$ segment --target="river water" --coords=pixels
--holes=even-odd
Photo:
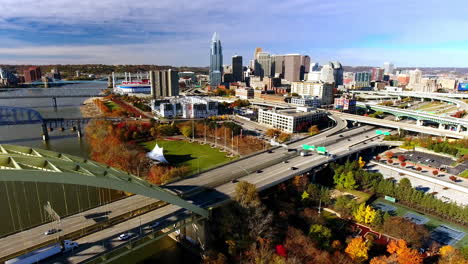
[[[77,213],[83,210],[101,205],[121,197],[117,191],[84,186],[42,183],[8,182],[0,182],[0,215],[2,220],[0,227],[0,236],[25,229],[49,221],[43,207],[48,200],[51,204],[54,210],[61,216]],[[51,140],[46,143],[41,138],[42,130],[40,125],[17,125],[13,126],[0,126],[0,144],[10,144],[41,148],[87,158],[88,154],[88,147],[84,139],[78,137],[71,131],[54,131],[50,133]],[[54,109],[52,99],[46,98],[36,98],[32,99],[0,99],[0,106],[13,106],[31,108],[39,112],[45,118],[81,118],[80,107],[86,98],[57,98],[58,109]],[[150,254],[144,254],[152,257],[146,263],[160,260],[164,263],[182,263],[181,258],[190,257],[188,253],[184,251],[173,241],[168,238],[154,244],[146,250],[151,250]],[[76,84],[69,84],[61,86],[65,95],[71,89],[101,89],[106,88],[107,82],[92,81]],[[160,247],[165,249],[155,255],[151,256],[154,249]]]

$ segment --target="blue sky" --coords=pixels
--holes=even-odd
[[[315,61],[322,63],[333,60],[339,60],[345,65],[365,65],[378,66],[387,61],[394,62],[396,66],[438,67],[468,67],[468,7],[465,0],[384,0],[233,0],[229,1],[207,0],[153,0],[149,1],[111,0],[1,0],[0,9],[0,64],[71,64],[92,63],[115,64],[143,64],[207,66],[209,62],[209,42],[214,31],[219,32],[224,50],[225,64],[229,63],[230,57],[235,54],[243,55],[245,65],[252,58],[255,47],[260,47],[274,54],[293,53],[307,54]]]

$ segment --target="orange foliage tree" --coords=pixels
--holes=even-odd
[[[402,240],[396,240],[398,241],[391,240],[387,247],[387,251],[391,254],[395,254],[397,260],[399,264],[420,264],[423,262],[423,258],[420,253],[416,250],[408,247],[406,241]]]
[[[368,251],[369,247],[366,242],[365,242],[361,236],[352,239],[346,248],[345,251],[354,261],[359,262],[357,263],[363,262],[368,259]]]

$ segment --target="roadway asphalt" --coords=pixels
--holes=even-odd
[[[351,121],[357,121],[363,123],[384,127],[387,127],[395,129],[400,128],[404,130],[410,131],[437,136],[463,139],[467,135],[464,133],[459,133],[452,131],[447,130],[443,130],[436,128],[420,126],[414,124],[410,124],[402,122],[397,122],[383,119],[379,119],[350,114],[343,113],[337,112],[333,113],[343,119]]]
[[[113,202],[106,205],[97,207],[78,214],[63,218],[59,226],[53,223],[46,224],[7,236],[0,239],[0,257],[6,256],[44,242],[56,240],[58,235],[62,235],[66,233],[71,233],[95,224],[108,218],[112,218],[130,211],[131,210],[143,207],[151,203],[157,202],[157,200],[142,196],[135,195],[130,197]],[[52,228],[57,228],[57,227],[63,230],[62,232],[51,235],[44,235],[44,232]]]
[[[280,148],[270,153],[264,153],[242,160],[237,161],[225,166],[203,173],[199,176],[186,179],[164,186],[167,188],[179,192],[197,191],[202,186],[212,188],[227,183],[234,177],[238,178],[256,171],[259,164],[287,158],[286,155],[294,154]],[[110,211],[109,217],[115,216],[133,209],[138,205],[146,204],[155,200],[136,195],[83,213],[62,219],[61,224],[62,233],[70,233],[95,223],[93,219],[87,219],[83,216],[91,214],[102,214],[103,212]],[[28,248],[34,245],[46,242],[52,238],[42,234],[53,226],[49,224],[43,225],[18,233],[0,239],[0,257],[8,255]],[[321,145],[330,138],[334,138],[334,140],[339,140],[338,136],[330,137],[329,136],[340,131],[346,127],[346,123],[337,117],[338,122],[337,126],[315,136],[301,140],[295,143],[291,144],[291,148],[298,148],[302,144],[317,145]],[[366,128],[357,128],[344,133],[344,135],[360,133]],[[214,201],[227,198],[225,194],[220,198],[215,196]],[[155,215],[159,216],[160,211],[154,210]],[[272,167],[275,163],[266,165]],[[202,200],[206,199],[204,192]],[[148,217],[152,219],[157,219],[157,217]],[[95,235],[98,237],[103,237],[103,235]],[[9,243],[14,240],[16,243]],[[290,166],[285,166],[289,170]],[[172,207],[179,208],[176,206],[170,206]],[[165,208],[164,210],[170,210]]]
[[[50,261],[50,263],[78,263],[114,248],[121,246],[123,242],[116,239],[119,234],[130,231],[130,232],[139,233],[140,226],[144,226],[153,221],[164,222],[163,226],[172,224],[184,218],[181,214],[186,213],[187,211],[171,204],[164,207],[104,230],[89,235],[76,241],[82,244],[73,254],[68,254],[59,256]],[[331,157],[315,154],[304,157],[298,156],[291,158],[287,164],[281,163],[276,164],[263,169],[261,173],[253,172],[246,176],[239,179],[248,181],[255,184],[261,190],[278,183],[293,177],[302,170],[318,166],[330,161]],[[349,146],[353,149],[358,149],[370,146],[370,142],[380,143],[381,137],[375,138],[375,133],[373,128],[365,127],[354,129],[344,133],[343,137],[351,136],[350,141],[337,135],[327,139],[330,143],[327,147],[330,153],[340,156],[344,155],[350,151]],[[194,196],[189,199],[195,204],[205,207],[218,203],[234,195],[235,188],[235,184],[229,181],[206,192],[200,193]],[[199,186],[203,184],[208,176],[203,174],[197,177]],[[310,139],[305,142],[298,142],[294,145],[316,142]],[[275,153],[288,152],[284,149],[275,151]],[[228,174],[218,174],[218,177],[227,176],[231,176]],[[291,167],[296,167],[298,170],[291,170]]]

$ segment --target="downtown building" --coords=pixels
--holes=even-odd
[[[371,81],[371,73],[369,72],[356,72],[354,75],[354,89],[358,89],[363,88],[370,87]]]
[[[41,80],[42,75],[39,67],[29,67],[28,69],[23,71],[24,81],[26,83],[31,83],[38,80]]]
[[[179,96],[179,75],[177,71],[170,69],[167,70],[150,71],[151,95],[153,99],[168,97],[175,96]]]
[[[209,72],[210,82],[210,86],[214,89],[218,87],[221,83],[222,82],[223,70],[223,59],[221,42],[219,38],[219,35],[215,32],[213,35],[210,48],[210,68]]]
[[[236,82],[242,82],[243,80],[243,60],[242,56],[241,56],[236,55],[232,57],[232,71],[233,81]]]
[[[190,96],[188,97],[182,97],[159,100],[152,100],[151,105],[152,110],[154,114],[161,117],[168,118],[206,118],[212,116],[218,115],[218,102],[209,99],[205,97]]]
[[[333,84],[320,82],[291,82],[291,93],[295,93],[303,97],[315,97],[319,100],[321,105],[328,105],[333,103]]]
[[[264,77],[271,77],[272,69],[272,62],[270,54],[266,52],[261,51],[257,53],[256,54],[255,65],[254,72],[255,76],[259,76],[262,81]]]
[[[306,107],[305,110],[307,111],[300,111],[299,109],[275,110],[268,110],[260,109],[258,112],[258,123],[273,128],[279,129],[283,131],[288,133],[301,132],[300,130],[306,129],[310,127],[310,125],[316,123],[322,119],[327,116],[326,112],[319,110],[311,110]]]

